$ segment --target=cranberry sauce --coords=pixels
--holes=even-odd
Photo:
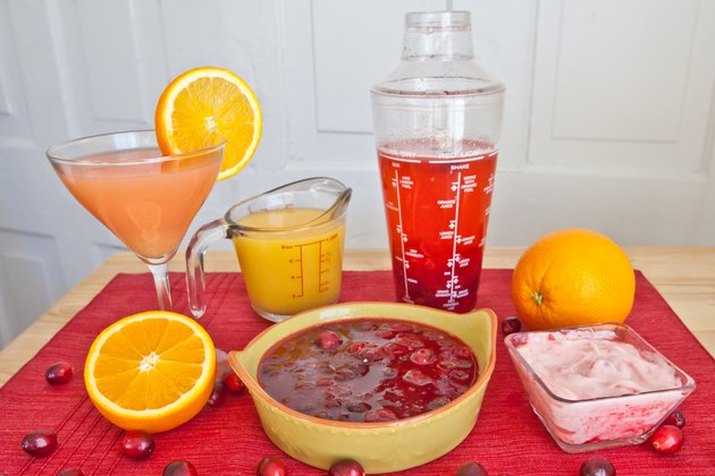
[[[284,339],[266,353],[258,368],[258,382],[274,399],[299,412],[321,418],[342,421],[368,422],[385,421],[407,418],[441,407],[461,395],[477,380],[478,364],[471,349],[459,339],[433,327],[404,321],[371,318],[329,323],[307,329]]]

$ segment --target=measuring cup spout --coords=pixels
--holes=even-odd
[[[350,201],[352,193],[352,189],[347,187],[336,200],[335,204],[331,208],[329,212],[330,219],[341,216],[345,211]]]
[[[341,216],[345,211],[350,201],[352,193],[352,189],[335,179],[328,177],[316,177],[295,182],[297,185],[301,184],[308,185],[311,192],[322,194],[327,196],[331,195],[336,197],[334,202],[326,210],[324,214],[316,219],[321,221],[326,220],[331,220]]]

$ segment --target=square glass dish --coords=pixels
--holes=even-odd
[[[696,387],[694,380],[665,357],[626,324],[601,324],[546,331],[520,332],[505,337],[505,343],[523,386],[527,393],[533,410],[562,450],[573,453],[641,443],[647,439],[658,426]]]

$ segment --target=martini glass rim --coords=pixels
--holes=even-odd
[[[155,129],[138,129],[132,130],[95,134],[73,139],[67,140],[49,147],[44,153],[52,163],[82,166],[124,167],[134,165],[155,164],[185,159],[189,157],[203,156],[221,149],[226,146],[226,139],[222,138],[216,144],[203,148],[191,151],[174,154],[162,154],[157,143],[152,146],[158,149],[159,155],[142,157],[119,161],[108,161],[96,160],[96,153],[91,153],[69,157],[62,157],[61,151],[69,147],[78,146],[113,137],[137,135],[151,135],[155,137]],[[132,150],[144,147],[136,145],[125,147],[107,147],[100,152],[111,152]],[[87,160],[90,156],[93,160]]]

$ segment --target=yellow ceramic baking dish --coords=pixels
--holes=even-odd
[[[333,305],[302,313],[290,319],[274,325],[258,335],[241,351],[232,351],[229,356],[231,366],[245,384],[254,402],[264,430],[273,443],[292,457],[314,467],[326,469],[339,459],[350,458],[360,462],[367,473],[382,473],[402,470],[427,463],[445,454],[455,447],[470,433],[476,421],[487,386],[495,365],[496,315],[490,309],[482,309],[466,314],[457,314],[409,304],[365,302]],[[365,423],[332,421],[302,414],[276,401],[265,392],[257,381],[257,370],[262,356],[278,342],[304,329],[330,321],[352,320],[358,318],[372,318],[405,320],[432,326],[457,336],[470,346],[479,364],[478,380],[462,395],[440,408],[409,418],[387,422]]]

